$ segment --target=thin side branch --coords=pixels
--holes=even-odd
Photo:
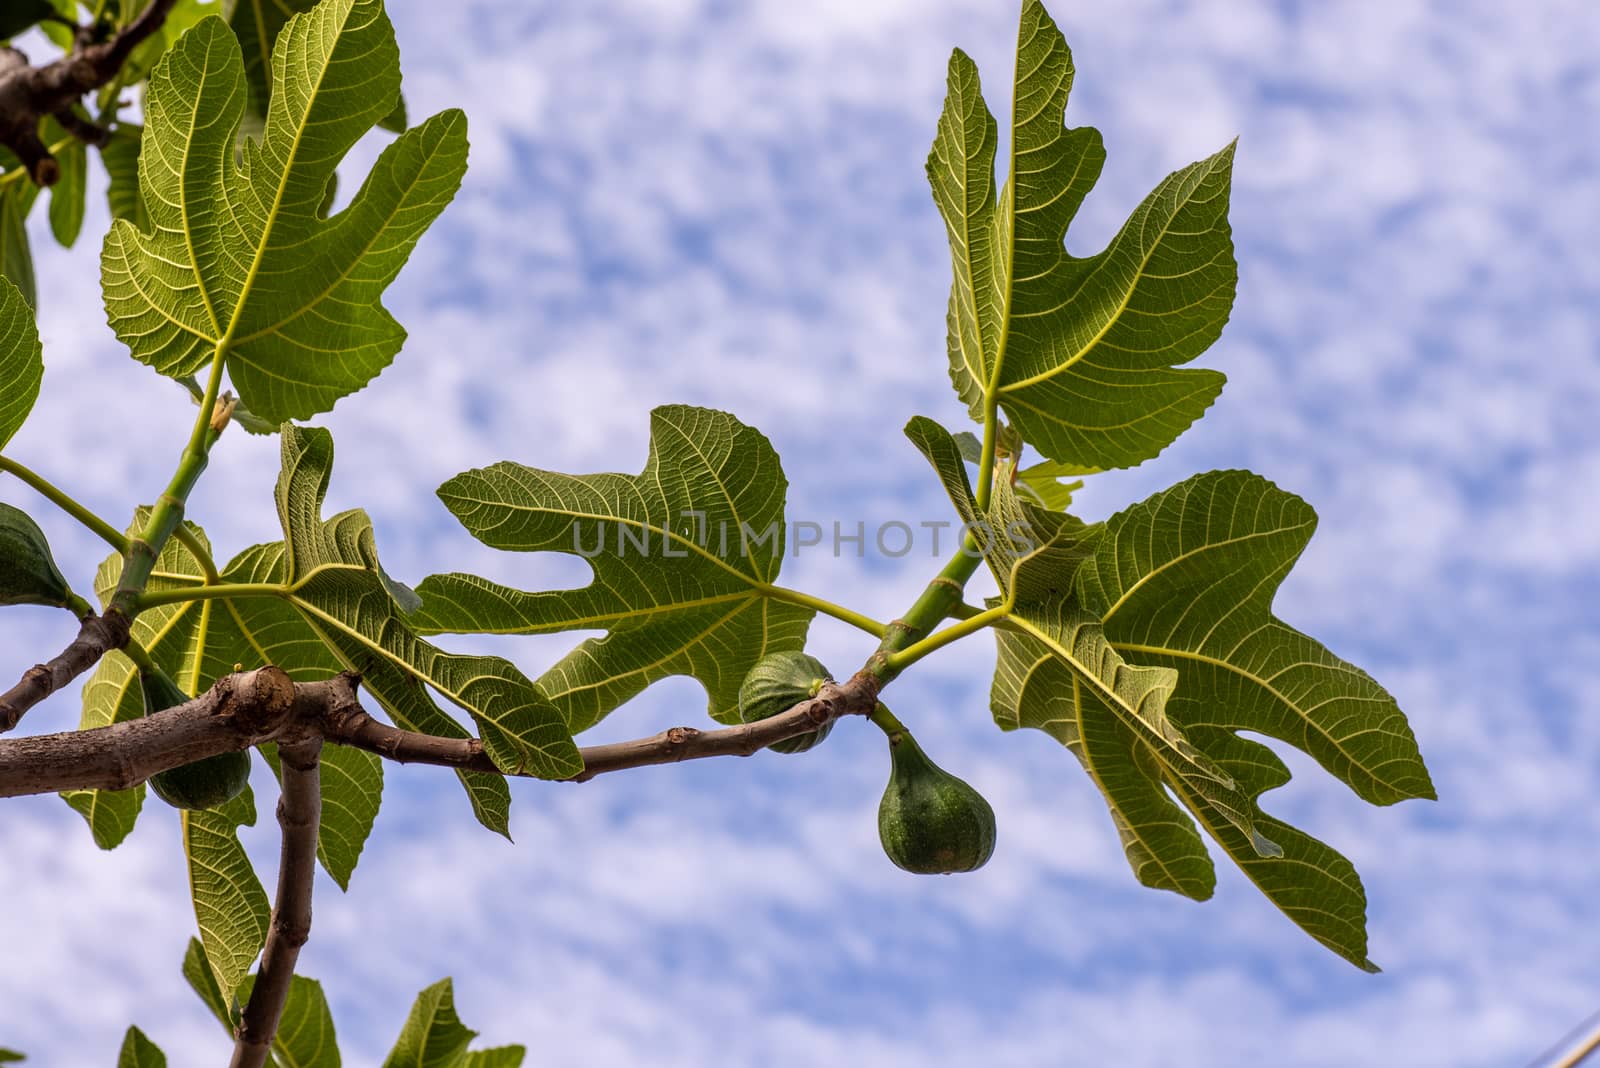
[[[827,684],[818,695],[774,716],[752,723],[710,730],[679,726],[649,737],[580,748],[586,769],[568,781],[583,782],[608,772],[717,756],[749,756],[772,744],[814,730],[845,715],[869,715],[876,706],[879,684],[873,676],[861,672],[842,686]],[[352,695],[349,701],[326,707],[320,729],[327,740],[367,750],[399,763],[416,763],[503,774],[491,761],[479,740],[444,738],[400,729],[376,721],[361,708]]]
[[[50,186],[59,178],[59,166],[38,135],[38,123],[46,116],[55,116],[69,132],[90,144],[104,144],[105,131],[77,116],[71,109],[83,95],[112,81],[137,46],[160,29],[177,0],[151,0],[141,14],[107,41],[96,42],[80,31],[73,52],[41,67],[31,67],[25,55],[12,47],[0,48],[0,143],[15,152],[36,184]]]
[[[45,664],[38,664],[28,669],[17,684],[0,696],[0,734],[13,729],[29,709],[69,683],[95,664],[110,650],[122,648],[129,640],[130,626],[128,619],[115,611],[102,615],[89,615],[82,620],[79,633],[63,652]]]
[[[279,876],[270,925],[256,982],[236,1032],[236,1042],[229,1068],[262,1068],[266,1063],[291,986],[298,955],[309,936],[312,919],[312,899],[321,808],[320,787],[320,754],[323,739],[314,734],[292,741],[279,741],[282,792],[276,812],[282,832]]]

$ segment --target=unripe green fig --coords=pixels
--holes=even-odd
[[[783,652],[766,655],[754,665],[741,685],[739,703],[741,722],[751,723],[776,715],[816,695],[824,683],[832,681],[832,677],[823,664],[815,658],[800,652]],[[831,722],[815,730],[774,743],[768,747],[776,752],[793,754],[807,751],[822,741],[832,729]]]
[[[892,767],[890,779],[880,803],[878,817],[880,840],[889,859],[900,868],[917,874],[945,874],[977,870],[992,856],[996,841],[996,821],[991,805],[972,786],[935,765],[909,733],[899,726],[888,731]]]
[[[250,753],[246,750],[220,754],[155,774],[149,781],[150,789],[162,800],[179,809],[204,809],[216,807],[238,796],[246,788],[251,768]],[[140,681],[147,715],[154,715],[187,702],[190,698],[163,673],[150,673],[140,670]]]
[[[43,532],[28,515],[11,505],[0,503],[0,605],[34,604],[63,607],[72,595],[53,558]]]

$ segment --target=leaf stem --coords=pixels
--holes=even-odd
[[[128,544],[122,576],[108,609],[131,619],[138,612],[138,601],[162,548],[180,525],[188,496],[207,465],[210,447],[220,432],[212,428],[212,418],[221,385],[228,347],[226,340],[217,345],[206,389],[190,437],[167,489],[158,500],[143,531]]]
[[[944,646],[985,628],[1005,618],[1011,611],[1011,604],[1007,602],[963,619],[900,650],[888,655],[887,662],[890,669],[897,673],[929,654]]]
[[[769,585],[764,592],[774,599],[810,608],[844,622],[880,639],[888,633],[889,626],[863,614],[825,599],[782,586]]]
[[[173,530],[173,537],[194,556],[204,572],[206,583],[210,585],[220,583],[220,575],[207,547],[193,531],[180,522]]]
[[[878,726],[889,738],[892,746],[896,741],[898,736],[903,737],[910,737],[910,731],[897,719],[883,703],[879,702],[868,716],[869,720]]]
[[[148,652],[138,640],[131,637],[120,651],[142,672],[149,674],[158,674],[161,670],[155,663]]]
[[[992,493],[997,446],[998,426],[998,399],[992,383],[985,393],[984,426],[978,481],[975,497],[977,508],[980,512],[987,511]],[[997,366],[995,378],[999,378]]]
[[[289,591],[287,586],[274,583],[219,583],[201,586],[179,587],[156,590],[146,590],[136,593],[133,602],[137,611],[164,605],[228,598],[269,597],[282,597]]]
[[[102,539],[120,554],[126,554],[129,544],[127,538],[110,524],[43,477],[21,464],[4,456],[0,456],[0,470],[13,474]]]

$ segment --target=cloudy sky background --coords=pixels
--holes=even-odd
[[[1054,3],[1079,69],[1068,120],[1103,130],[1109,162],[1068,243],[1095,252],[1161,176],[1240,137],[1232,210],[1241,279],[1232,324],[1203,361],[1231,379],[1210,416],[1154,462],[1095,480],[1079,500],[1094,519],[1202,469],[1249,466],[1311,501],[1322,528],[1276,601],[1278,614],[1373,672],[1407,709],[1441,798],[1377,810],[1284,746],[1296,779],[1266,803],[1351,856],[1369,891],[1373,978],[1304,937],[1225,863],[1215,900],[1201,905],[1136,886],[1099,798],[1070,755],[1038,732],[1000,735],[986,712],[992,644],[980,638],[938,654],[896,685],[893,704],[941,763],[979,786],[997,808],[1001,845],[981,873],[941,880],[908,876],[881,857],[873,822],[888,763],[876,730],[846,722],[810,757],[711,761],[567,786],[517,783],[512,846],[477,828],[448,772],[391,768],[384,811],[347,897],[322,875],[303,971],[324,981],[349,1065],[377,1064],[418,988],[453,974],[463,1017],[492,1043],[527,1043],[530,1066],[623,1065],[1524,1065],[1600,1005],[1600,931],[1593,922],[1600,816],[1600,195],[1600,22],[1586,2]],[[790,517],[821,522],[944,519],[943,495],[898,428],[916,412],[960,424],[943,357],[947,251],[922,173],[953,44],[975,55],[994,111],[1007,112],[1015,4],[894,0],[433,4],[393,3],[412,116],[460,105],[470,115],[471,172],[387,300],[412,336],[392,369],[325,419],[339,447],[329,508],[366,506],[397,577],[464,568],[532,588],[583,581],[579,563],[488,553],[452,524],[431,489],[454,472],[506,457],[571,472],[640,469],[652,406],[684,401],[729,409],[771,436],[790,476]],[[111,1064],[124,1027],[136,1021],[182,1065],[221,1062],[227,1042],[177,975],[190,928],[176,814],[154,802],[125,846],[100,855],[77,815],[49,797],[8,803],[0,831],[0,1040],[47,1064]],[[33,218],[47,368],[41,403],[9,450],[118,522],[164,483],[192,418],[182,393],[127,358],[104,325],[95,265],[106,216],[97,187],[84,239],[64,253]],[[223,554],[274,535],[275,442],[229,434],[191,506]],[[933,563],[812,554],[787,562],[785,580],[887,619],[909,604]],[[594,740],[704,721],[698,687],[675,679],[613,715]],[[65,614],[18,608],[0,618],[0,675],[12,676],[71,637]],[[102,548],[9,480],[0,495],[39,515],[72,579],[85,588]],[[860,662],[871,643],[820,619],[813,649],[840,673]],[[263,819],[247,840],[270,887],[277,845],[270,781],[256,782]],[[570,643],[555,639],[483,643],[536,673]],[[68,729],[78,710],[69,696],[34,710],[25,730]],[[344,167],[351,189],[383,141],[374,137]]]

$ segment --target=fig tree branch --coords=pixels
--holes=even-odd
[[[348,673],[321,681],[296,683],[274,666],[225,677],[192,701],[152,716],[99,728],[0,740],[0,797],[89,789],[126,790],[161,772],[211,756],[277,740],[282,747],[310,736],[366,750],[400,763],[417,763],[500,774],[477,739],[444,738],[400,729],[378,722],[361,708],[357,695],[358,676]],[[879,684],[864,671],[841,685],[828,685],[817,695],[777,715],[752,723],[708,730],[678,726],[645,738],[581,748],[586,769],[570,781],[586,781],[604,773],[716,756],[749,756],[772,744],[813,730],[845,715],[869,715],[876,706]]]
[[[278,737],[295,712],[296,702],[330,702],[329,691],[348,683],[343,676],[325,681],[295,684],[284,671],[271,666],[225,677],[196,699],[160,714],[98,728],[0,740],[0,798],[82,789],[122,790],[133,787],[157,773],[225,752],[243,749]]]
[[[104,129],[84,120],[71,109],[84,94],[107,84],[116,77],[135,48],[163,25],[176,0],[151,0],[139,16],[105,41],[94,41],[93,34],[80,27],[72,52],[44,66],[32,67],[23,53],[8,46],[0,48],[0,142],[16,154],[35,183],[41,186],[53,185],[60,175],[59,165],[38,135],[39,120],[53,115],[70,133],[89,144],[103,144],[108,135]]]
[[[238,1025],[230,1068],[261,1068],[266,1062],[288,996],[300,948],[308,941],[312,918],[311,906],[321,808],[320,785],[320,752],[324,741],[315,734],[305,734],[291,741],[286,737],[279,744],[282,791],[276,813],[282,832],[279,875],[270,924],[255,985]]]
[[[648,737],[579,748],[586,769],[568,781],[582,782],[610,772],[717,756],[749,756],[774,743],[812,731],[844,715],[869,715],[876,705],[879,686],[872,676],[862,672],[842,685],[826,685],[817,695],[783,712],[756,722],[709,730],[678,726]],[[503,775],[487,756],[480,740],[445,738],[400,729],[374,720],[352,697],[349,702],[326,707],[320,729],[326,740],[367,750],[399,763],[420,763]]]
[[[78,635],[63,651],[47,663],[35,665],[27,670],[17,684],[0,696],[0,734],[13,729],[29,709],[69,683],[100,660],[108,651],[120,648],[128,642],[130,625],[127,618],[115,611],[101,615],[91,614],[83,618]]]

